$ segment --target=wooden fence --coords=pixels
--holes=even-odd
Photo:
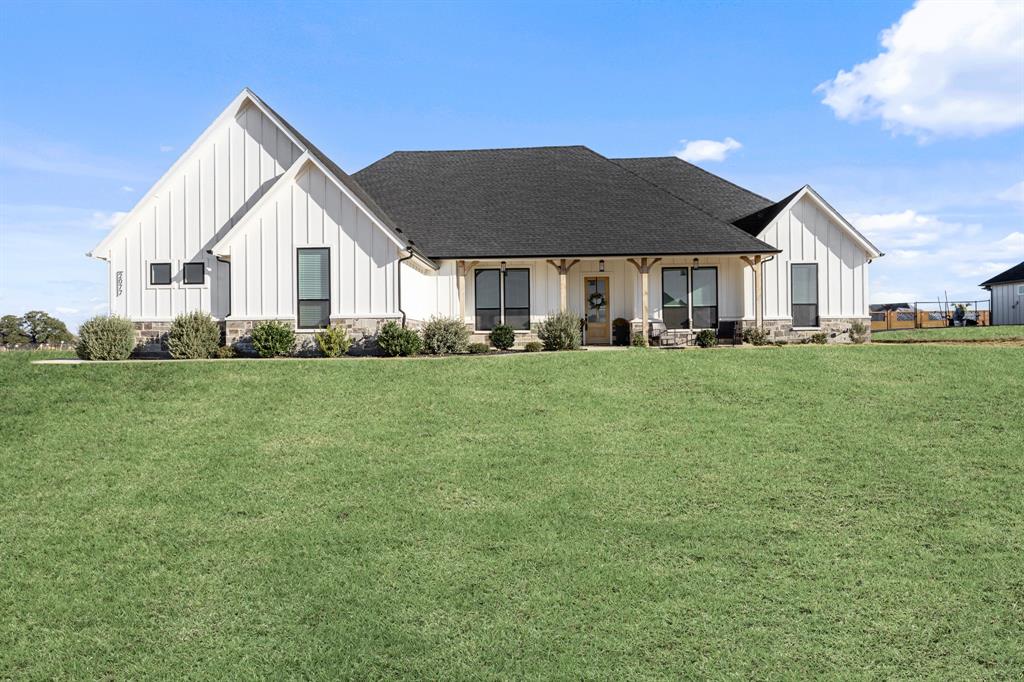
[[[950,303],[950,309],[919,309],[916,303],[913,310],[891,310],[871,312],[871,331],[883,331],[903,329],[930,328],[938,328],[955,326],[955,304]],[[981,302],[969,302],[969,306],[961,323],[968,326],[989,326],[991,323],[990,310],[978,310],[978,303],[988,305],[987,301]]]

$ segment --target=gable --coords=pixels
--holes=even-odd
[[[189,257],[208,248],[216,238],[230,228],[245,212],[294,162],[302,152],[293,136],[265,110],[249,91],[245,90],[228,106],[99,244],[88,255],[109,260],[111,246],[129,231],[149,231],[155,244],[167,243],[167,257]]]

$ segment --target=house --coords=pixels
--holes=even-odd
[[[1022,262],[993,277],[979,285],[990,292],[991,325],[1024,325],[1024,262]]]
[[[777,338],[796,338],[821,330],[842,341],[852,322],[869,320],[868,265],[882,254],[808,185],[774,202],[676,158],[607,158],[583,146],[394,153],[349,176],[248,88],[232,102],[89,255],[109,263],[109,312],[134,321],[143,347],[156,350],[175,315],[200,309],[223,323],[228,343],[244,341],[254,322],[283,319],[304,335],[331,324],[343,324],[368,341],[389,318],[415,326],[434,316],[458,316],[480,339],[498,323],[509,324],[526,340],[545,317],[562,309],[585,316],[587,344],[609,344],[615,318],[625,318],[636,331],[664,330],[663,343],[685,343],[697,329],[762,325]]]

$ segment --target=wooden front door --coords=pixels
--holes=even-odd
[[[586,277],[584,283],[584,308],[586,312],[587,328],[586,339],[587,344],[609,344],[611,336],[610,301],[609,277],[605,276]]]

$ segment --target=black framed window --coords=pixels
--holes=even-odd
[[[791,310],[794,327],[819,327],[818,304],[818,272],[816,263],[809,264],[791,264]]]
[[[183,264],[183,283],[187,285],[194,284],[200,285],[205,283],[205,264],[202,262],[191,262]]]
[[[665,326],[669,329],[684,329],[689,327],[689,274],[687,268],[662,268],[662,316]]]
[[[716,329],[718,325],[718,302],[717,279],[717,267],[700,267],[692,269],[692,293],[691,300],[693,321],[691,326],[696,329],[702,329],[707,328]]]
[[[297,253],[297,327],[302,329],[326,328],[330,323],[330,267],[329,248],[298,248]]]
[[[528,330],[530,326],[530,285],[529,268],[507,268],[504,273],[497,269],[476,269],[474,276],[475,319],[475,328],[483,331],[490,330],[499,324],[503,323],[517,330]]]
[[[150,278],[149,280],[151,285],[171,285],[171,264],[166,262],[161,263],[150,263]]]

